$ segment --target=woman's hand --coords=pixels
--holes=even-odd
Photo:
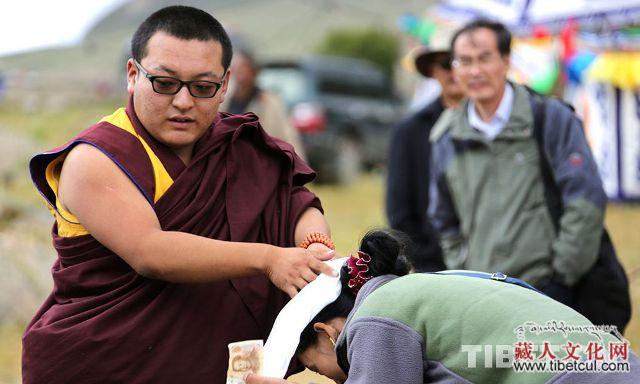
[[[289,384],[292,383],[282,379],[264,377],[253,374],[249,374],[245,379],[246,384]]]

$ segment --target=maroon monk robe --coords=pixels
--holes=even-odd
[[[124,261],[89,235],[65,238],[58,236],[55,224],[51,233],[58,257],[52,269],[54,290],[29,324],[23,338],[23,383],[225,383],[228,358],[227,343],[250,339],[266,339],[278,312],[288,298],[263,276],[259,276],[199,284],[179,284],[146,278],[138,274]],[[30,164],[31,174],[37,188],[50,203],[55,204],[55,196],[44,179],[46,164],[81,141],[94,145],[106,154],[129,176],[153,207],[164,230],[185,232],[221,240],[266,243],[281,246],[294,246],[294,225],[308,207],[321,208],[319,200],[302,186],[315,178],[314,172],[295,155],[290,145],[266,135],[253,114],[239,115],[219,114],[211,129],[197,142],[191,163],[186,167],[175,154],[148,134],[134,114],[131,100],[126,110],[135,128],[161,160],[175,184],[154,204],[154,180],[151,164],[140,142],[131,134],[106,122],[96,124],[62,147],[34,157]]]

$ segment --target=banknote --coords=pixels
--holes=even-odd
[[[248,373],[262,374],[263,358],[263,340],[248,340],[228,344],[229,352],[229,363],[226,384],[245,384],[244,378]]]

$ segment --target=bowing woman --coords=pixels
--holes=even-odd
[[[640,383],[640,361],[628,347],[624,355],[625,339],[608,332],[577,330],[576,326],[594,327],[592,323],[577,312],[537,291],[524,282],[498,274],[493,275],[466,271],[453,271],[407,275],[410,268],[404,256],[405,241],[400,233],[378,230],[367,233],[361,242],[359,251],[346,260],[340,274],[341,291],[338,297],[316,313],[308,314],[311,321],[304,325],[296,350],[297,358],[307,367],[340,383],[386,384],[399,383]],[[596,364],[611,361],[618,364],[618,371],[629,367],[629,372],[574,372],[559,368],[554,372],[518,372],[511,362],[592,362],[602,357]],[[248,375],[247,384],[287,383],[283,379]],[[564,333],[558,329],[534,332],[536,326],[553,322],[568,332]],[[500,354],[500,345],[513,347],[510,361]],[[302,301],[304,290],[314,289],[312,283],[299,294]],[[492,346],[488,354],[486,346]]]

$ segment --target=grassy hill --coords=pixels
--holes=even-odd
[[[207,10],[221,21],[231,34],[240,35],[254,46],[258,57],[297,56],[313,51],[325,34],[335,28],[353,28],[373,26],[397,31],[396,23],[400,15],[407,12],[421,14],[432,1],[405,0],[401,2],[390,0],[373,0],[365,2],[354,0],[201,0],[180,1],[160,0],[132,0],[113,11],[95,24],[85,37],[80,45],[74,47],[44,50],[0,58],[0,71],[15,70],[29,70],[58,75],[115,76],[120,73],[123,63],[123,57],[132,33],[142,20],[155,10],[171,4],[182,4],[195,6]]]

